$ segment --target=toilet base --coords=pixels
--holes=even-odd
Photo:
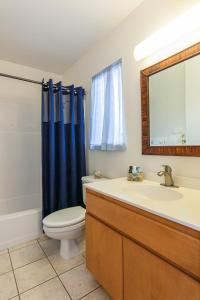
[[[76,240],[71,239],[67,240],[68,239],[64,240],[61,240],[60,250],[60,254],[64,259],[68,259],[78,255],[80,254],[80,252],[78,244],[76,241]]]

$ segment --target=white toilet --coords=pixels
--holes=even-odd
[[[57,239],[61,241],[60,250],[60,255],[65,259],[78,255],[80,252],[79,247],[77,241],[83,234],[85,226],[85,209],[80,206],[63,209],[55,212],[49,215],[43,219],[43,229],[46,235],[53,239]],[[85,204],[86,199],[85,190],[84,184],[102,180],[108,180],[105,178],[98,179],[93,176],[86,176],[82,178],[83,190],[83,200]]]

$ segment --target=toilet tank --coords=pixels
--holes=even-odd
[[[101,181],[109,180],[110,179],[105,177],[97,178],[93,175],[89,175],[91,176],[85,176],[81,178],[82,182],[83,199],[84,204],[86,204],[86,189],[85,184],[88,183],[96,182]]]

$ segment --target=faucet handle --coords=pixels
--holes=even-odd
[[[170,173],[172,172],[172,168],[168,165],[162,165],[164,168],[165,172]]]

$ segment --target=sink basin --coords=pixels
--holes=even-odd
[[[161,186],[158,182],[147,180],[142,181],[144,182],[129,182],[126,177],[121,178],[111,179],[106,181],[89,184],[87,186],[90,190],[108,197],[126,204],[148,212],[154,214],[196,230],[200,232],[200,189],[195,189],[183,187],[177,188],[167,187]]]
[[[183,196],[180,192],[173,190],[172,189],[167,187],[146,185],[140,185],[136,184],[131,187],[124,188],[123,191],[125,193],[129,195],[130,196],[136,196],[136,195],[144,197],[148,199],[160,201],[172,201],[181,199]]]

